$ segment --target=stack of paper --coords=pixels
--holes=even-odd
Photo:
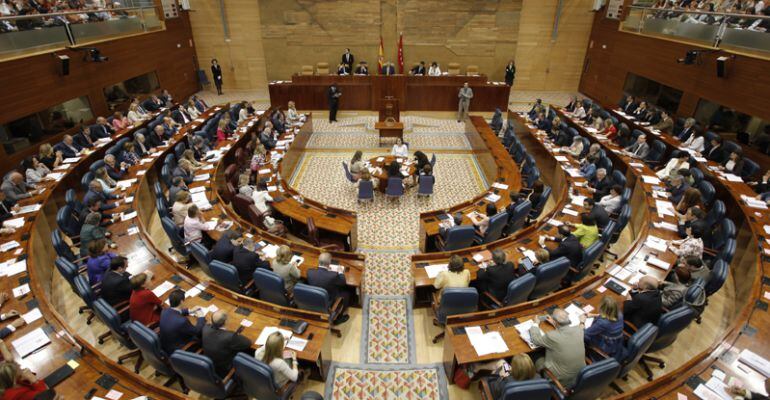
[[[656,200],[656,206],[658,214],[662,216],[668,215],[669,216],[675,216],[675,209],[672,203],[668,201],[660,200]]]
[[[739,176],[730,173],[726,173],[723,175],[725,179],[731,182],[743,182],[742,178]]]
[[[506,184],[496,182],[492,184],[492,187],[502,190],[507,190],[509,186]]]
[[[645,242],[646,246],[651,248],[660,252],[665,252],[667,249],[667,242],[663,239],[657,237],[653,235],[648,235],[648,236]]]
[[[429,278],[432,279],[436,278],[438,274],[442,271],[448,271],[448,264],[432,264],[434,265],[429,265],[424,268]]]
[[[644,183],[656,185],[658,185],[662,182],[655,176],[643,175],[642,178]]]
[[[4,227],[18,229],[22,228],[24,225],[25,221],[24,217],[20,217],[18,218],[10,219],[3,222],[2,226]]]
[[[191,198],[193,202],[199,209],[204,211],[213,208],[207,197],[205,191],[200,191],[195,193],[192,193]]]
[[[509,350],[507,345],[499,332],[495,331],[488,332],[484,334],[480,326],[475,326],[473,327],[466,327],[465,330],[469,340],[479,356],[484,356],[489,354],[504,353]]]
[[[678,231],[678,228],[676,224],[671,223],[663,221],[659,222],[655,222],[653,223],[654,227],[662,229],[664,229],[676,232]]]
[[[767,209],[767,205],[765,201],[744,195],[741,195],[741,197],[746,203],[749,207],[761,209]]]
[[[20,245],[17,241],[13,240],[0,244],[0,252],[5,252],[15,248],[20,247]]]
[[[116,182],[116,186],[124,190],[130,188],[137,180],[136,178],[132,178],[134,179],[123,180]]]
[[[303,351],[306,346],[309,342],[307,339],[300,338],[295,336],[292,336],[290,340],[286,343],[286,348],[288,348],[299,352]]]
[[[570,320],[570,326],[578,326],[580,322],[580,316],[587,314],[584,310],[573,303],[569,303],[571,304],[564,309],[568,313]],[[592,325],[594,318],[586,318],[585,324],[585,328],[589,328]]]
[[[196,175],[193,180],[196,182],[203,181],[208,181],[210,178],[210,174],[206,173],[207,174]]]
[[[579,206],[583,206],[583,203],[586,198],[586,196],[576,195],[571,197],[571,204],[573,204]]]
[[[494,193],[489,193],[486,197],[485,195],[485,200],[486,200],[492,203],[496,203],[499,199],[500,201],[501,196]]]
[[[23,358],[44,346],[50,343],[50,340],[42,328],[38,328],[17,339],[12,342],[13,347],[15,348],[19,355],[19,356]]]
[[[518,332],[522,340],[523,340],[528,344],[531,349],[534,349],[538,347],[532,341],[530,334],[530,328],[538,326],[538,324],[533,320],[529,320],[515,325],[515,328]]]
[[[175,287],[173,283],[168,281],[165,281],[159,285],[154,289],[152,291],[157,297],[161,297],[164,294]]]
[[[759,372],[766,377],[770,377],[770,361],[747,349],[744,349],[739,355],[739,360]]]
[[[610,275],[615,277],[620,280],[624,281],[629,278],[632,274],[633,272],[627,269],[622,267],[623,266],[616,265],[615,267],[611,268],[608,272]]]
[[[16,211],[12,211],[14,215],[19,215],[37,211],[41,209],[42,205],[40,204],[33,204],[21,207]]]
[[[662,269],[665,271],[667,271],[671,268],[671,264],[651,255],[647,258],[646,262],[649,264]]]

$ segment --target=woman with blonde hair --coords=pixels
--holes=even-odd
[[[142,114],[139,110],[138,103],[131,103],[128,113],[127,118],[129,123],[133,125],[140,123],[146,119],[146,114]]]
[[[187,112],[191,117],[191,118],[196,119],[199,117],[200,113],[196,107],[194,101],[190,99],[187,104],[186,110]]]
[[[371,181],[374,188],[378,187],[378,179],[373,177],[372,176],[368,168],[363,168],[361,172],[360,178],[358,179],[354,185],[357,189],[359,186],[361,181]]]
[[[39,150],[38,161],[42,162],[45,166],[52,170],[57,167],[62,163],[63,159],[63,155],[61,151],[54,151],[54,150],[50,143],[44,143],[40,145]]]
[[[587,318],[593,318],[593,322],[590,327],[586,328],[584,332],[584,341],[588,347],[595,347],[608,355],[617,359],[621,359],[624,347],[623,342],[623,329],[624,325],[623,316],[619,309],[619,305],[613,297],[609,296],[605,296],[601,301],[599,308],[599,314],[584,314],[580,316],[580,323],[581,327],[585,327]]]
[[[267,151],[264,145],[260,143],[256,147],[253,154],[251,161],[251,171],[257,171],[260,167],[266,163],[267,157]]]
[[[228,136],[226,131],[227,125],[227,121],[223,118],[219,120],[218,125],[216,132],[217,143],[220,143],[226,140]]]
[[[285,351],[285,337],[279,332],[274,332],[268,336],[264,346],[256,350],[255,354],[255,358],[270,366],[273,372],[273,376],[276,387],[282,387],[290,381],[295,382],[300,378],[296,353],[290,350]],[[288,354],[292,358],[291,366],[286,359]]]
[[[251,176],[249,172],[239,175],[238,186],[238,193],[247,196],[252,197],[255,190],[254,185],[253,187],[250,183]]]
[[[188,149],[184,151],[180,160],[185,160],[189,161],[193,168],[198,168],[202,166],[202,163],[201,163],[195,159],[194,153],[192,149]]]
[[[499,378],[491,382],[490,388],[495,398],[502,398],[503,391],[506,385],[511,382],[520,382],[530,380],[536,378],[536,369],[529,355],[525,354],[517,354],[512,357],[509,366],[504,360],[500,360],[495,364],[496,368],[493,373],[499,376]]]
[[[286,290],[291,293],[293,290],[294,286],[299,279],[301,275],[296,261],[292,261],[293,254],[290,248],[285,245],[281,245],[278,250],[275,258],[271,262],[271,268],[275,273],[283,278]]]
[[[48,389],[44,381],[38,379],[34,372],[26,368],[22,368],[11,360],[0,363],[0,398],[5,399],[32,399],[40,393],[44,392]]]
[[[301,122],[301,118],[302,118],[298,112],[297,113],[295,102],[293,101],[289,101],[288,103],[287,116],[286,116],[288,124],[293,125],[297,123],[297,122]]]
[[[119,190],[117,186],[117,182],[108,175],[104,167],[96,169],[94,173],[94,178],[101,184],[103,193],[106,195],[110,195]]]

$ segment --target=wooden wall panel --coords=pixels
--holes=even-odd
[[[513,90],[573,91],[577,90],[586,47],[593,17],[591,9],[593,0],[575,0],[563,2],[558,28],[556,40],[551,40],[555,17],[559,0],[523,0],[523,4],[519,26],[516,54],[517,75]]]
[[[267,77],[265,63],[265,53],[262,46],[261,21],[260,8],[255,0],[224,0],[226,17],[229,28],[229,38],[225,37],[219,1],[209,0],[191,0],[190,18],[195,39],[195,46],[200,64],[211,81],[210,62],[215,57],[222,66],[223,72],[223,90],[244,90],[263,89],[267,94]]]
[[[104,87],[153,71],[157,72],[160,87],[168,89],[176,99],[181,99],[198,91],[197,69],[190,25],[186,12],[181,12],[180,17],[167,20],[165,31],[134,36],[95,44],[110,61],[97,63],[83,61],[83,52],[65,50],[56,53],[70,55],[70,74],[62,77],[59,72],[59,61],[49,53],[0,63],[0,119],[2,124],[21,118],[80,96],[87,96],[94,116],[107,116],[111,114],[103,94]],[[0,157],[4,160],[0,165],[0,173],[7,171],[27,156],[37,152],[37,145],[5,157],[4,149],[0,146]],[[58,142],[61,135],[47,138],[48,142]]]
[[[693,115],[700,97],[766,120],[770,120],[770,73],[770,61],[739,55],[729,62],[728,77],[724,79],[716,77],[716,58],[728,53],[720,52],[702,55],[702,65],[685,65],[677,63],[677,59],[683,57],[688,50],[697,49],[697,46],[618,31],[618,21],[605,19],[603,10],[595,17],[585,60],[586,67],[580,83],[580,91],[606,104],[616,104],[621,97],[626,75],[630,72],[678,89],[684,92],[677,114],[685,116]]]

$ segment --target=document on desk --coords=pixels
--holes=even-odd
[[[269,244],[267,245],[261,249],[262,253],[264,254],[266,258],[274,258],[276,257],[279,246],[273,244]]]
[[[569,162],[569,161],[568,157],[564,156],[554,156],[555,160],[561,162]]]
[[[20,245],[17,241],[13,240],[12,240],[1,244],[0,245],[0,252],[5,252],[15,248],[20,247]]]
[[[499,199],[500,201],[501,196],[494,193],[489,193],[486,197],[485,195],[485,200],[486,200],[492,203],[496,203]]]
[[[492,184],[492,187],[502,190],[506,190],[510,187],[506,184],[500,183],[498,182],[496,182]]]
[[[137,212],[135,211],[131,211],[133,212],[125,213],[121,213],[121,221],[127,221],[132,219],[136,217],[137,216]]]
[[[571,197],[571,204],[579,206],[583,206],[583,203],[586,198],[586,196],[576,195],[572,196]]]
[[[663,215],[674,216],[676,215],[674,206],[671,202],[664,200],[656,200],[656,206],[658,214]]]
[[[587,314],[584,310],[575,304],[573,303],[569,303],[571,304],[564,309],[568,313],[570,320],[570,326],[578,326],[580,322],[580,316]],[[585,329],[589,328],[592,324],[595,318],[586,318],[585,323]]]
[[[491,354],[504,353],[510,350],[501,335],[499,331],[494,331],[483,333],[481,327],[477,326],[467,327],[465,329],[469,340],[479,356],[483,356]]]
[[[642,174],[642,178],[644,183],[657,185],[661,184],[661,183],[660,179],[655,176],[643,175]]]
[[[733,398],[727,391],[727,384],[722,381],[715,376],[713,376],[704,384],[715,393],[723,400],[732,400]]]
[[[51,342],[50,340],[42,328],[38,328],[17,339],[12,341],[12,345],[22,358],[23,358]]]
[[[723,175],[725,179],[731,182],[743,182],[743,179],[739,176],[730,173],[726,173]]]
[[[27,270],[26,258],[25,260],[14,262],[6,265],[4,268],[0,269],[0,276],[4,276],[11,277],[23,272]]]
[[[426,272],[426,273],[430,279],[435,279],[440,272],[443,271],[448,271],[448,264],[432,264],[434,265],[429,265],[424,268]]]
[[[275,332],[279,332],[284,336],[285,344],[293,337],[293,332],[288,330],[282,329],[278,327],[272,326],[268,326],[263,329],[256,341],[255,344],[259,346],[263,346],[266,342],[269,335]]]
[[[159,285],[151,291],[158,297],[160,297],[164,294],[175,287],[173,283],[168,281],[165,281]]]
[[[42,318],[42,314],[39,308],[35,308],[26,313],[21,315],[21,318],[28,324],[30,324],[35,321],[41,318]]]
[[[292,336],[290,340],[286,343],[286,348],[288,348],[299,352],[303,351],[306,346],[309,342],[307,339],[300,338],[298,337]]]
[[[661,252],[665,252],[668,247],[666,241],[653,235],[648,235],[648,236],[644,244],[654,250]]]
[[[624,281],[632,275],[632,271],[629,270],[621,266],[617,265],[616,265],[607,272],[611,275],[615,277],[620,280]]]
[[[4,221],[2,225],[4,227],[18,229],[22,228],[24,225],[25,221],[24,217],[18,217],[20,218],[16,218]]]
[[[667,271],[671,268],[671,264],[662,260],[657,258],[657,257],[651,255],[647,258],[646,262],[649,264],[662,269],[665,271]]]
[[[552,225],[558,227],[564,224],[563,222],[552,218],[547,221],[547,223]]]
[[[198,182],[202,181],[206,181],[210,179],[210,174],[206,173],[207,174],[196,175],[193,180],[193,181]]]
[[[568,168],[564,170],[571,176],[569,177],[581,177],[582,175],[579,169],[575,168]]]
[[[521,339],[525,341],[531,349],[539,348],[532,341],[530,333],[530,328],[534,326],[535,328],[539,325],[532,319],[515,325],[515,329],[517,330],[519,334]]]
[[[752,197],[744,195],[741,195],[742,200],[744,200],[749,207],[761,209],[766,209],[768,208],[766,202],[762,200]]]
[[[208,210],[213,208],[209,201],[205,192],[195,192],[197,193],[192,193],[191,198],[194,204],[201,210]]]
[[[66,164],[75,163],[79,161],[80,159],[80,157],[73,157],[71,158],[66,158],[62,160],[62,163]]]
[[[15,215],[19,215],[37,211],[41,209],[42,205],[40,204],[30,204],[32,205],[28,205],[21,207],[16,211],[11,212]]]
[[[679,231],[678,230],[678,226],[675,224],[664,221],[659,221],[661,222],[653,222],[653,226],[660,229],[663,229],[675,232]]]
[[[195,193],[203,192],[207,189],[206,188],[205,186],[199,186],[197,187],[192,188],[188,191],[192,194]]]
[[[123,189],[127,189],[133,185],[137,181],[136,177],[131,179],[123,180],[116,182],[116,186]]]
[[[739,360],[750,367],[754,369],[766,377],[770,377],[770,361],[747,349],[744,349],[739,355]]]

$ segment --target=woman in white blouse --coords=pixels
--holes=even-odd
[[[579,103],[572,115],[572,119],[574,120],[578,120],[586,117],[586,111],[583,104]]]
[[[678,154],[677,157],[671,159],[666,165],[663,169],[659,170],[656,174],[659,178],[666,180],[678,175],[678,171],[682,169],[689,169],[689,153],[683,151]]]
[[[432,62],[430,68],[429,66],[428,75],[431,76],[440,76],[442,72],[441,72],[440,68],[436,62],[434,62],[436,61]]]
[[[257,208],[260,212],[265,213],[269,211],[271,207],[266,203],[274,201],[270,195],[264,182],[260,182],[257,187],[257,190],[253,191],[252,197]]]
[[[290,381],[295,383],[299,377],[298,363],[296,353],[290,350],[286,351],[290,356],[292,360],[291,367],[284,357],[285,337],[279,332],[274,332],[268,336],[264,346],[255,351],[255,358],[270,366],[273,372],[273,376],[276,387],[282,387]]]
[[[249,116],[248,108],[250,105],[249,103],[245,101],[241,103],[241,106],[237,123],[240,124],[248,118]]]
[[[576,158],[579,157],[582,152],[584,148],[584,144],[581,136],[577,135],[572,138],[574,139],[573,140],[571,145],[567,150],[567,151],[571,156]]]
[[[127,116],[128,121],[132,124],[137,124],[146,119],[146,116],[139,111],[139,107],[136,103],[132,103],[129,107],[129,110]]]
[[[198,110],[195,106],[195,103],[191,100],[189,100],[188,103],[186,110],[189,115],[194,119],[198,118],[200,114]]]
[[[704,151],[704,142],[705,140],[703,135],[700,132],[696,131],[681,145],[686,148],[693,151],[700,153]]]
[[[288,107],[286,119],[288,124],[293,125],[300,121],[301,118],[299,113],[297,112],[295,104],[292,100],[288,102]]]
[[[409,153],[408,152],[408,146],[402,142],[401,138],[397,138],[397,141],[392,148],[391,155],[398,157],[408,157]]]
[[[40,162],[37,157],[32,156],[26,159],[24,163],[26,179],[27,183],[37,183],[45,179],[46,175],[50,173],[50,169],[44,164]]]

